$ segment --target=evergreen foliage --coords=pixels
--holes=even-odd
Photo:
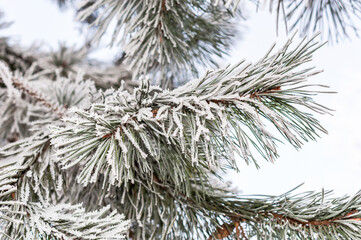
[[[0,38],[0,137],[4,143],[0,149],[0,239],[240,239],[361,239],[361,191],[351,197],[333,197],[329,191],[295,194],[293,190],[280,196],[243,196],[229,188],[222,177],[229,169],[238,170],[236,158],[259,167],[258,160],[274,161],[278,156],[276,143],[283,140],[298,149],[306,142],[318,138],[321,133],[328,133],[314,115],[328,114],[330,110],[314,101],[314,96],[325,91],[326,86],[310,82],[312,77],[320,72],[309,66],[313,55],[322,45],[316,41],[317,35],[297,43],[291,38],[277,52],[274,45],[257,63],[241,61],[234,65],[218,67],[213,58],[226,55],[232,40],[237,34],[235,20],[242,13],[239,1],[205,0],[190,1],[164,0],[84,0],[78,5],[77,19],[91,26],[94,37],[80,49],[61,46],[59,51],[48,53],[38,49],[27,50],[10,44],[7,38]],[[290,31],[299,25],[303,35],[308,35],[309,31],[320,30],[327,22],[328,37],[337,39],[347,35],[348,21],[360,14],[361,1],[300,1],[272,0],[263,2],[277,8],[277,16],[283,14],[286,24],[291,23]],[[100,63],[87,59],[88,53],[102,37],[112,21],[116,21],[111,45],[120,43],[125,54],[111,66],[99,67]],[[197,78],[199,66],[211,66],[215,68]],[[72,6],[73,1],[60,0],[59,7]],[[279,134],[273,134],[270,128],[276,129]]]

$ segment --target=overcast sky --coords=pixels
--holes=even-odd
[[[353,194],[361,188],[361,86],[361,38],[353,38],[334,45],[327,45],[315,53],[313,64],[319,69],[324,69],[323,73],[310,79],[311,82],[329,85],[331,90],[339,93],[320,96],[316,99],[321,103],[335,110],[334,116],[317,116],[330,133],[322,136],[318,141],[306,143],[302,149],[298,151],[294,150],[289,144],[280,145],[279,152],[281,157],[273,164],[260,160],[261,170],[256,170],[254,166],[247,166],[240,161],[241,172],[237,174],[231,174],[230,179],[246,194],[281,194],[304,182],[306,183],[300,190],[309,190],[334,189],[337,195]],[[12,37],[24,45],[29,45],[36,42],[45,47],[57,48],[59,42],[66,42],[70,45],[84,41],[84,36],[79,33],[77,24],[73,22],[74,14],[70,11],[60,12],[55,4],[48,0],[0,0],[0,8],[5,12],[5,19],[14,21],[12,27],[0,33]],[[249,19],[241,25],[242,38],[236,41],[235,47],[231,51],[231,57],[226,59],[224,63],[235,62],[242,59],[254,61],[262,57],[275,41],[280,48],[288,37],[282,32],[276,37],[275,18],[266,11],[256,13],[254,8],[248,12]],[[92,55],[103,60],[109,60],[114,54],[114,50],[104,49]]]

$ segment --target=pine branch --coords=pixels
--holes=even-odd
[[[2,38],[1,40],[0,38],[0,61],[4,61],[10,68],[13,72],[14,71],[16,70],[25,72],[31,65],[34,61],[36,59],[32,56],[28,55],[25,52],[27,51],[21,52],[18,48],[14,47],[10,47],[7,43],[7,39]]]
[[[21,77],[14,77],[12,73],[4,63],[0,61],[0,81],[2,81],[6,87],[2,98],[0,98],[0,138],[6,138],[10,143],[31,135],[31,130],[30,129],[34,121],[48,119],[48,121],[55,120],[54,118],[61,118],[64,113],[65,113],[66,109],[58,104],[51,100],[41,92],[32,88],[24,79],[20,80]],[[39,82],[36,87],[41,88]]]
[[[51,148],[49,148],[50,142],[48,137],[41,135],[37,135],[9,144],[0,149],[0,156],[2,160],[0,175],[1,177],[0,186],[5,188],[1,192],[1,201],[17,198],[14,192],[21,184],[29,170],[42,169],[40,173],[38,171],[34,171],[34,175],[41,176],[36,179],[29,180],[31,181],[36,181],[36,186],[33,188],[40,190],[45,190],[39,192],[39,196],[42,198],[46,195],[41,195],[44,191],[49,193],[48,184],[45,182],[41,182],[44,172],[49,164]],[[54,180],[55,184],[51,184],[58,186],[57,181],[61,178],[53,176],[56,174],[55,165],[51,166],[52,176],[56,180],[49,178],[44,179],[45,181]]]
[[[268,55],[257,63],[252,65],[239,65],[207,73],[205,77],[194,81],[170,92],[151,87],[146,82],[132,95],[123,90],[115,91],[101,103],[94,103],[89,110],[73,109],[77,116],[63,119],[71,125],[65,128],[55,129],[52,142],[60,149],[57,154],[62,165],[69,168],[79,163],[86,165],[79,178],[84,185],[97,180],[101,168],[106,172],[110,171],[111,182],[122,181],[121,177],[133,175],[131,166],[138,161],[144,172],[152,172],[153,166],[147,159],[164,164],[169,162],[168,156],[179,160],[179,166],[186,166],[176,176],[182,179],[197,166],[219,166],[221,159],[227,159],[229,165],[236,169],[234,158],[237,153],[248,162],[255,159],[251,150],[256,150],[265,158],[272,161],[277,155],[274,136],[265,129],[263,121],[267,120],[275,126],[287,141],[297,148],[301,146],[303,140],[314,139],[317,134],[317,130],[326,132],[315,118],[308,113],[297,110],[298,105],[320,113],[327,113],[327,109],[314,102],[310,96],[315,93],[304,89],[303,82],[316,73],[309,69],[294,71],[295,68],[311,59],[311,54],[320,46],[309,41],[287,52],[290,42],[279,52],[274,55]],[[166,179],[167,172],[159,173]],[[118,161],[123,162],[125,166],[119,165]]]
[[[361,1],[357,0],[336,0],[332,1],[326,0],[309,0],[305,1],[301,0],[270,0],[269,3],[270,11],[273,11],[274,7],[277,15],[277,25],[279,24],[279,20],[282,16],[287,30],[293,30],[297,28],[303,36],[320,31],[330,40],[336,40],[336,42],[345,37],[348,38],[351,30],[358,36],[358,29],[355,20],[359,21],[361,17]],[[260,5],[260,0],[256,2]]]
[[[312,101],[311,96],[318,93],[305,88],[318,85],[303,84],[307,79],[318,72],[310,68],[302,69],[302,64],[310,61],[312,54],[321,46],[310,39],[293,48],[290,41],[278,52],[272,55],[268,54],[255,64],[240,64],[209,72],[203,77],[172,91],[167,91],[151,86],[146,80],[131,94],[123,89],[101,92],[89,109],[72,109],[73,115],[63,119],[66,126],[53,128],[51,138],[57,149],[57,162],[66,169],[77,169],[74,177],[85,189],[75,187],[76,201],[84,200],[86,206],[93,206],[97,198],[110,203],[117,209],[124,209],[128,219],[136,219],[143,230],[136,232],[135,240],[152,236],[174,236],[179,230],[185,239],[193,238],[196,234],[200,239],[206,239],[215,230],[215,226],[221,226],[231,218],[239,218],[243,208],[239,199],[231,202],[231,193],[215,186],[211,182],[211,177],[218,179],[217,171],[229,168],[237,169],[234,158],[237,153],[247,161],[255,159],[251,150],[258,150],[266,159],[273,160],[277,155],[274,136],[267,132],[262,121],[267,121],[275,126],[287,141],[296,147],[300,147],[303,140],[314,139],[317,135],[317,131],[325,131],[319,123],[311,114],[299,110],[299,106],[320,113],[328,113],[327,109]],[[152,219],[159,219],[162,225],[155,227],[150,227]],[[163,212],[151,211],[155,203],[159,203]],[[202,233],[194,228],[205,224],[206,228]],[[95,195],[88,193],[89,189],[99,192]],[[233,222],[241,225],[240,219]],[[265,216],[262,221],[269,221]],[[175,224],[178,229],[171,229]],[[238,214],[230,214],[234,210]],[[117,198],[120,202],[114,203]]]
[[[109,211],[109,207],[92,212],[86,212],[84,208],[79,205],[74,205],[64,204],[44,206],[38,203],[28,203],[24,206],[22,203],[6,202],[2,202],[6,207],[2,209],[5,213],[0,216],[4,219],[9,221],[5,227],[9,232],[0,234],[1,239],[6,239],[10,236],[14,236],[18,239],[55,239],[59,240],[74,239],[125,239],[125,235],[129,227],[129,221],[124,220],[124,216],[114,212]],[[17,216],[20,218],[11,220],[5,216],[6,212],[12,217]],[[7,207],[9,204],[12,208]]]
[[[0,108],[1,115],[0,122],[0,133],[2,137],[10,139],[13,135],[15,140],[31,135],[31,129],[39,128],[39,121],[47,122],[56,121],[60,119],[66,112],[68,107],[76,106],[84,108],[88,107],[91,99],[90,94],[95,93],[95,86],[93,81],[83,79],[83,74],[77,74],[77,76],[62,77],[58,74],[55,81],[43,78],[36,73],[28,73],[24,76],[14,76],[5,65],[1,64],[0,69],[0,80],[4,81],[6,87],[3,92]]]
[[[89,78],[93,80],[98,88],[106,89],[112,87],[119,87],[123,79],[125,81],[125,85],[128,91],[132,91],[133,87],[137,86],[137,82],[131,81],[132,76],[131,72],[127,70],[127,66],[123,64],[117,64],[113,66],[99,66],[103,64],[93,60],[87,60],[91,48],[87,45],[81,48],[69,47],[61,43],[58,50],[49,52],[43,52],[38,49],[24,49],[20,47],[9,44],[7,38],[0,38],[0,61],[2,61],[9,67],[11,71],[18,71],[25,75],[30,75],[40,77],[45,77],[55,81],[59,76],[59,74],[63,77],[71,77],[72,75],[76,75],[82,72],[86,72],[85,79]],[[2,87],[2,81],[0,78],[0,87]]]
[[[195,72],[195,66],[200,64],[208,66],[212,65],[211,55],[221,56],[229,46],[229,42],[236,29],[231,22],[231,15],[221,6],[216,6],[207,0],[195,1],[155,0],[146,2],[140,1],[125,1],[103,0],[95,2],[90,0],[82,2],[77,18],[82,21],[86,19],[96,11],[97,19],[89,26],[96,26],[97,30],[93,40],[99,41],[107,30],[109,24],[113,19],[117,19],[111,44],[121,42],[126,56],[126,60],[132,70],[134,79],[145,73],[153,73],[155,77],[160,74],[162,87],[167,87],[166,79],[170,79],[174,74],[191,69]]]
[[[174,187],[168,183],[155,180],[151,183],[147,181],[130,183],[119,188],[101,189],[102,183],[95,183],[101,187],[90,188],[95,192],[99,190],[113,193],[108,198],[105,194],[104,202],[110,201],[115,208],[122,209],[127,217],[137,221],[133,231],[132,239],[158,239],[164,237],[171,239],[235,239],[241,235],[246,239],[308,239],[312,237],[319,239],[329,239],[336,236],[340,239],[358,239],[360,235],[360,210],[361,192],[352,197],[333,198],[330,191],[314,192],[307,192],[293,195],[292,191],[280,196],[258,196],[244,197],[235,195],[225,190],[211,188],[207,189],[199,187],[204,183],[194,182],[189,196],[179,193],[175,195]],[[95,205],[93,201],[87,202],[89,195],[84,196],[85,204]],[[157,226],[153,225],[153,220],[158,222]],[[89,193],[88,189],[82,191]],[[101,192],[100,196],[104,196]]]
[[[109,212],[110,207],[108,206],[98,211],[92,212],[87,212],[79,205],[57,204],[65,190],[63,186],[68,184],[68,178],[62,178],[63,174],[58,167],[56,163],[52,162],[52,154],[49,138],[45,136],[36,136],[29,139],[21,140],[15,143],[6,145],[4,148],[0,149],[0,156],[2,163],[0,174],[0,194],[1,210],[2,228],[5,232],[0,233],[1,239],[7,239],[8,236],[16,237],[16,239],[85,239],[124,239],[129,226],[129,221],[125,221],[123,216],[114,211]],[[4,165],[4,161],[9,163]]]
[[[21,81],[15,78],[12,78],[12,82],[15,88],[26,94],[30,97],[37,102],[41,103],[42,105],[46,107],[52,112],[56,114],[61,118],[66,111],[66,108],[64,108],[56,104],[50,100],[48,99],[42,94],[33,89],[32,89],[28,86],[27,86]]]
[[[17,239],[32,239],[36,238],[47,239],[102,239],[111,237],[115,239],[124,239],[129,223],[120,215],[114,211],[107,213],[109,206],[97,212],[86,212],[80,205],[74,206],[59,204],[67,185],[71,184],[66,177],[66,173],[59,168],[58,164],[53,161],[53,153],[46,127],[49,123],[54,124],[65,113],[66,109],[55,119],[49,118],[44,121],[32,122],[33,131],[38,132],[31,137],[19,140],[0,149],[1,168],[0,166],[0,201],[2,206],[1,211],[2,238],[13,237]],[[12,76],[11,72],[2,63],[0,70],[0,76],[7,88],[10,101],[18,101],[24,93],[30,99],[32,104],[40,103],[50,111],[59,114],[60,106],[73,106],[86,107],[90,100],[87,95],[96,89],[92,81],[83,81],[81,74],[76,79],[68,78],[58,78],[57,82],[50,84],[50,88],[42,92],[33,90],[30,86]],[[48,100],[49,98],[42,93],[47,91],[51,99],[56,99],[58,103]]]
[[[259,155],[272,162],[278,155],[276,145],[278,136],[299,149],[305,141],[314,140],[320,132],[327,132],[312,114],[316,113],[325,114],[330,110],[313,101],[312,97],[320,92],[312,88],[325,86],[306,83],[308,78],[320,72],[304,66],[321,45],[310,40],[293,47],[290,39],[280,51],[273,53],[273,47],[259,62],[246,64],[244,60],[238,64],[207,72],[204,76],[174,90],[164,90],[166,80],[179,78],[178,72],[198,64],[213,64],[209,57],[223,54],[234,32],[230,8],[237,9],[238,0],[203,0],[197,1],[151,0],[145,1],[85,0],[79,10],[79,18],[97,27],[96,40],[100,39],[113,19],[117,18],[112,43],[116,43],[120,32],[125,33],[121,40],[126,46],[124,55],[135,69],[134,77],[144,75],[162,78],[162,88],[151,86],[147,78],[142,76],[140,85],[132,92],[127,91],[124,84],[117,90],[96,91],[92,81],[84,81],[82,75],[72,78],[71,73],[77,72],[80,67],[92,65],[83,61],[89,49],[85,48],[75,50],[64,47],[57,53],[28,60],[31,67],[15,77],[4,64],[0,61],[0,110],[5,110],[0,117],[0,132],[7,128],[16,130],[19,121],[32,127],[32,136],[6,145],[0,149],[0,239],[122,239],[126,237],[133,239],[306,239],[361,239],[361,191],[353,197],[332,198],[330,192],[294,194],[290,192],[280,196],[240,196],[220,185],[224,182],[218,172],[236,168],[236,155],[258,166],[256,160]],[[343,16],[348,16],[347,11],[328,1],[308,1],[308,5],[302,13],[306,16],[320,16],[332,12],[334,25],[343,24]],[[86,75],[119,80],[118,72],[105,74],[97,68]],[[286,21],[303,8],[298,5],[285,17]],[[31,113],[36,107],[38,111],[31,120],[21,115]],[[269,124],[279,131],[279,136],[268,131]],[[285,1],[277,1],[279,12]],[[46,76],[51,79],[39,80],[40,76]],[[128,221],[117,212],[123,212]],[[47,130],[51,124],[51,135]]]
[[[361,194],[359,191],[354,197],[329,198],[331,191],[325,192],[323,191],[319,193],[308,192],[294,195],[290,192],[278,197],[270,196],[264,196],[260,198],[238,198],[238,200],[232,199],[228,201],[220,200],[218,203],[222,205],[212,209],[218,208],[220,212],[225,212],[229,210],[228,231],[225,227],[218,227],[210,239],[222,239],[217,237],[217,233],[229,238],[245,231],[246,239],[266,239],[270,238],[283,239],[306,239],[318,237],[316,239],[330,239],[334,238],[341,239],[356,239],[360,238],[360,204]],[[217,203],[209,199],[207,208]],[[238,227],[244,226],[234,233],[229,229]],[[233,204],[239,205],[237,208]],[[238,214],[236,209],[239,209]]]

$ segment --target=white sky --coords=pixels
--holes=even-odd
[[[229,174],[232,180],[244,194],[281,194],[304,182],[306,183],[300,190],[309,190],[334,189],[337,194],[353,194],[361,188],[361,76],[361,39],[354,37],[351,41],[347,40],[336,45],[328,45],[316,52],[313,64],[319,69],[324,69],[324,73],[312,78],[312,82],[329,85],[332,91],[337,91],[337,94],[324,95],[317,98],[319,102],[335,110],[334,116],[318,116],[322,124],[329,130],[329,135],[324,135],[316,142],[307,142],[300,151],[296,151],[288,144],[280,145],[279,152],[281,157],[273,164],[260,160],[261,170],[256,170],[254,166],[247,166],[240,161],[241,172],[237,174]],[[74,16],[72,12],[59,12],[57,6],[50,0],[0,0],[0,7],[5,13],[5,19],[16,21],[9,30],[0,31],[0,35],[14,36],[22,45],[29,45],[36,42],[46,47],[56,48],[59,42],[66,42],[70,45],[78,43],[84,39],[77,29],[78,25],[74,24],[73,20]],[[225,62],[235,62],[242,59],[254,61],[263,56],[270,46],[275,42],[281,46],[287,39],[284,33],[277,37],[275,33],[275,17],[264,11],[256,14],[252,8],[248,21],[242,24],[247,28],[243,28],[242,39],[236,42],[236,46],[231,50],[232,54]],[[114,50],[104,50],[96,52],[93,56],[105,60],[114,55]]]

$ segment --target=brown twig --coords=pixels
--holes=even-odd
[[[229,223],[224,223],[224,224],[217,228],[215,232],[207,239],[209,240],[218,239],[222,239],[228,237],[232,232],[235,227],[235,224],[233,223],[227,224]]]
[[[241,231],[242,239],[247,240],[249,239],[247,238],[244,230],[241,224],[239,224],[239,227]]]
[[[300,221],[296,219],[286,216],[282,214],[272,213],[267,213],[270,214],[276,219],[279,221],[284,222],[286,221],[290,223],[304,226],[329,226],[336,223],[335,222],[335,221],[340,220],[353,214],[358,212],[357,210],[353,210],[343,216],[339,216],[335,217],[325,220],[312,220],[304,222],[305,221]],[[361,218],[349,218],[349,220],[352,220],[361,221]],[[265,215],[266,215],[266,213],[262,214]]]
[[[159,22],[157,30],[157,35],[158,33],[160,43],[162,43],[163,39],[162,34],[162,22],[160,19]],[[167,12],[165,2],[167,0],[162,0],[162,2],[160,14],[162,16]]]
[[[166,12],[165,1],[167,0],[162,0],[162,11],[165,12]]]
[[[215,232],[208,238],[208,240],[212,240],[213,238],[218,239],[222,239],[227,237],[231,235],[233,230],[235,229],[236,231],[236,236],[237,240],[240,240],[240,237],[241,235],[243,240],[248,240],[248,238],[247,238],[244,230],[240,223],[240,221],[232,221],[230,224],[226,223],[217,228]]]
[[[334,221],[339,220],[343,217],[337,217],[326,220],[313,220],[304,222],[290,217],[285,216],[281,214],[273,213],[270,214],[276,219],[282,221],[287,221],[293,224],[295,224],[305,226],[328,226],[332,224],[333,224]]]
[[[257,92],[250,94],[250,98],[256,98],[260,100],[260,94],[262,97],[262,95],[270,93],[277,91],[280,91],[281,89],[281,87],[279,86],[276,87],[271,89],[263,92]]]

